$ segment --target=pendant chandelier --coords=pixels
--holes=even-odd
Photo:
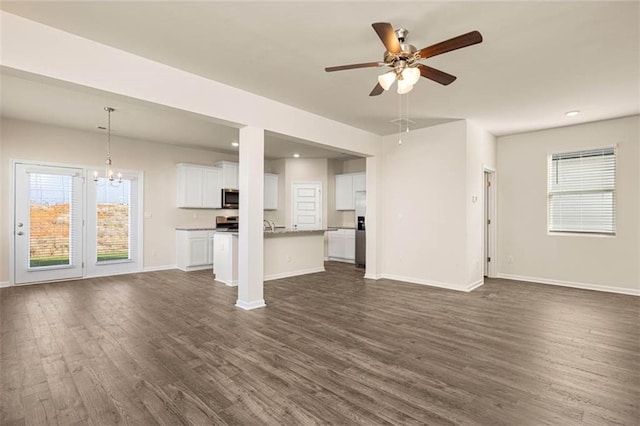
[[[113,186],[117,186],[122,183],[122,174],[117,172],[117,176],[115,176],[112,167],[112,162],[110,149],[111,147],[111,113],[115,111],[115,109],[107,106],[103,108],[108,114],[107,141],[107,157],[105,161],[105,167],[104,176],[99,176],[98,170],[93,172],[94,180],[98,185],[101,178],[104,184],[108,183]]]

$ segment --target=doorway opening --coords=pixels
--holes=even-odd
[[[496,250],[497,244],[497,232],[496,211],[495,170],[484,167],[484,181],[483,204],[484,217],[483,246],[484,262],[483,275],[486,277],[497,277],[497,254]]]

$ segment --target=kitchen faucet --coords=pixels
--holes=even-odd
[[[266,230],[268,226],[269,229],[270,227],[270,231],[273,232],[275,231],[275,223],[267,219],[264,219],[263,222],[263,230]]]

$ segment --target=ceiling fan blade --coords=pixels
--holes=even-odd
[[[353,69],[371,67],[378,67],[384,65],[384,63],[376,62],[371,62],[367,63],[363,63],[347,65],[328,67],[324,68],[326,72],[330,72],[337,71]]]
[[[431,57],[444,53],[479,43],[483,41],[482,35],[477,31],[473,31],[447,40],[422,49],[417,52],[416,56],[421,59],[425,59]]]
[[[377,83],[377,84],[370,93],[369,96],[377,96],[384,92],[384,88],[379,84],[381,83]]]
[[[417,67],[419,68],[421,76],[439,83],[443,85],[448,85],[455,81],[457,77],[439,70],[422,64],[418,64]]]
[[[380,23],[373,23],[372,26],[383,43],[388,52],[393,53],[400,53],[402,50],[398,39],[395,33],[394,29],[390,23],[378,22]]]

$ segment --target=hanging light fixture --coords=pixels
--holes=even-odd
[[[397,79],[398,85],[397,94],[405,94],[411,91],[413,87],[419,80],[421,75],[420,70],[416,67],[405,66],[405,62],[402,62],[393,70],[378,76],[378,81],[381,87],[386,91],[390,89],[390,88]]]
[[[104,179],[104,185],[108,181],[111,185],[116,186],[122,183],[122,174],[117,172],[117,177],[114,177],[114,173],[112,167],[112,162],[110,149],[111,145],[110,136],[111,138],[111,113],[115,111],[115,109],[107,106],[103,108],[108,114],[107,141],[107,157],[105,161],[105,169],[104,176],[99,176],[98,171],[94,171],[94,182],[99,183],[99,179]]]

